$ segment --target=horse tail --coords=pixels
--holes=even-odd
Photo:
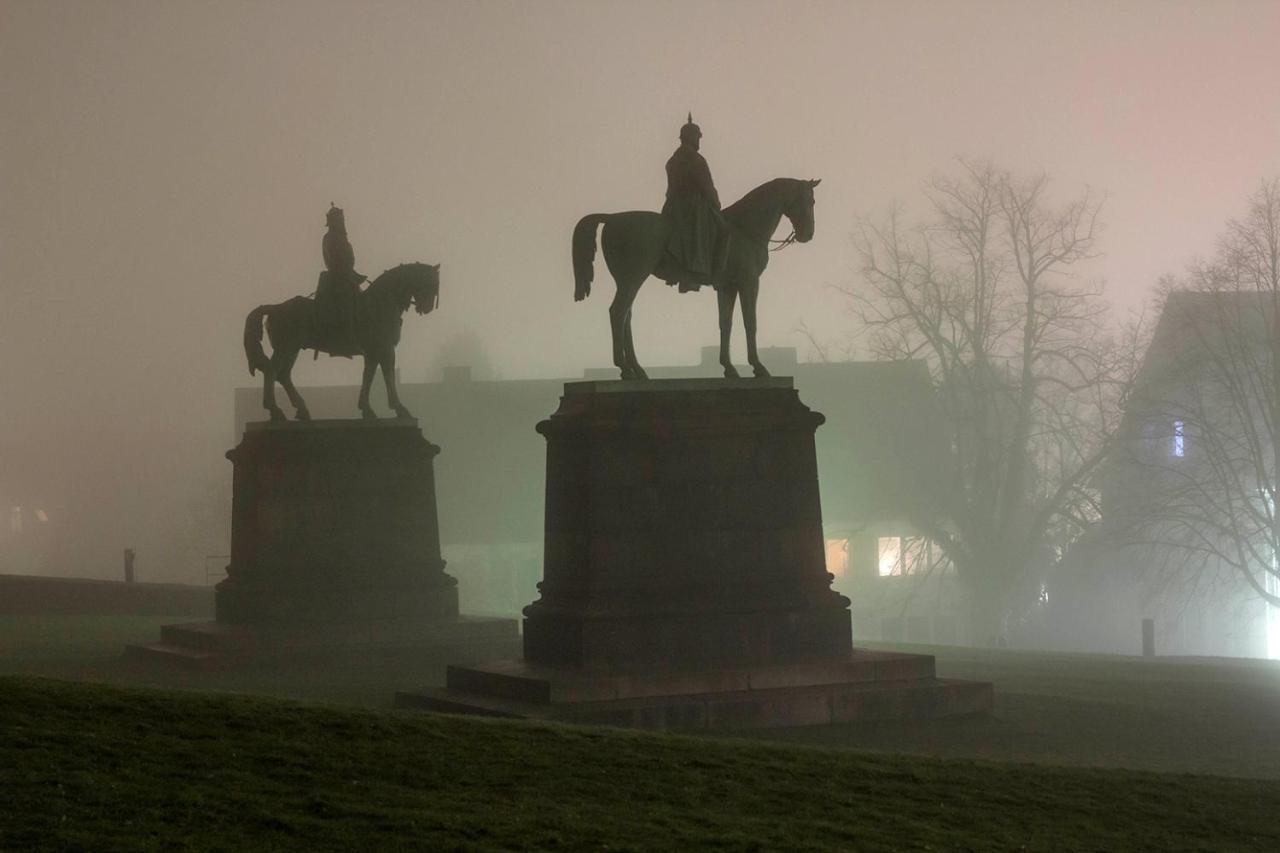
[[[251,376],[258,370],[265,371],[270,366],[270,362],[264,351],[262,342],[263,336],[263,319],[275,305],[262,305],[252,310],[246,317],[243,341],[249,369]]]
[[[596,234],[598,226],[609,218],[609,214],[596,213],[583,217],[575,227],[572,240],[572,253],[575,283],[574,299],[579,302],[589,295],[593,278],[593,267],[596,251]]]

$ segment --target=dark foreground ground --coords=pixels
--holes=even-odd
[[[993,717],[924,723],[847,726],[753,732],[733,735],[819,746],[941,757],[1194,773],[1280,780],[1280,663],[1224,659],[1154,659],[936,647],[893,646],[898,649],[936,654],[940,676],[994,681],[997,709]],[[0,672],[129,685],[240,692],[386,709],[395,691],[440,684],[444,662],[417,659],[329,664],[278,671],[192,673],[131,664],[120,657],[125,643],[154,640],[165,617],[0,617]]]
[[[183,672],[130,664],[119,653],[125,643],[153,639],[164,617],[0,617],[0,849],[434,849],[591,847],[601,849],[1062,849],[1067,850],[1280,849],[1280,667],[1267,662],[1155,659],[936,648],[940,675],[994,680],[998,707],[993,717],[911,724],[845,726],[678,737],[417,715],[387,711],[394,690],[439,683],[443,662],[415,660],[328,663],[289,671]]]
[[[1280,850],[1280,782],[858,754],[837,750],[347,708],[258,697],[149,690],[0,676],[0,848],[95,850],[693,849],[1006,850]]]

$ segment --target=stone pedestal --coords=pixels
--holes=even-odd
[[[558,412],[537,427],[547,440],[545,555],[541,597],[525,610],[524,653],[529,663],[597,669],[698,669],[836,660],[850,653],[849,602],[831,589],[825,561],[813,432],[824,418],[803,405],[788,379],[731,383],[718,380],[658,381],[645,383],[585,382],[568,384]]]
[[[248,424],[241,443],[226,455],[233,464],[232,551],[226,578],[215,589],[216,622],[165,627],[161,643],[140,650],[144,653],[178,655],[184,652],[240,657],[315,650],[327,654],[342,648],[441,646],[456,654],[474,640],[487,652],[516,644],[515,620],[460,618],[456,580],[445,572],[440,547],[433,462],[440,449],[426,440],[413,419],[369,421],[351,420]]]
[[[540,598],[525,609],[524,660],[448,669],[446,689],[398,696],[401,706],[655,727],[781,725],[989,710],[991,686],[938,681],[931,657],[853,652],[848,600],[832,590],[826,569],[814,434],[825,418],[802,405],[789,377],[763,380],[675,380],[568,383],[557,412],[537,427],[547,440],[545,552]]]

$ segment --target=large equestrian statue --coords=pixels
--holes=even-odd
[[[729,341],[735,301],[741,298],[741,312],[747,340],[747,355],[756,377],[770,375],[758,357],[756,342],[756,306],[760,277],[768,262],[770,240],[784,214],[791,221],[795,242],[808,242],[814,234],[814,189],[820,180],[777,178],[759,186],[722,211],[730,232],[724,269],[711,282],[717,290],[720,334],[720,362],[728,379],[739,376],[729,357]],[[614,363],[621,371],[621,379],[644,379],[648,377],[636,358],[631,329],[631,308],[641,286],[650,275],[671,276],[663,267],[671,238],[672,223],[660,214],[646,210],[614,213],[594,213],[580,219],[573,233],[572,250],[575,281],[575,300],[581,301],[590,294],[598,225],[605,225],[600,239],[606,264],[615,281],[616,293],[609,309]]]
[[[335,341],[317,312],[316,299],[300,295],[278,304],[259,306],[247,315],[244,332],[244,347],[251,375],[261,369],[264,383],[263,405],[274,422],[287,419],[275,402],[274,385],[278,381],[286,392],[300,421],[310,420],[310,413],[292,381],[290,374],[299,353],[305,348],[333,355],[351,355],[353,346],[364,357],[364,369],[357,406],[366,420],[378,417],[369,403],[369,391],[375,372],[381,368],[389,403],[398,417],[412,417],[400,401],[395,382],[395,348],[400,338],[403,314],[413,304],[418,314],[429,314],[439,303],[439,264],[406,263],[386,271],[363,290],[355,289],[352,305],[354,335]],[[272,350],[270,358],[265,354],[262,343],[264,319]]]
[[[705,158],[699,152],[702,133],[690,114],[679,135],[681,145],[666,163],[667,195],[662,214],[642,211],[587,215],[579,221],[573,233],[572,248],[576,301],[590,295],[598,225],[605,224],[601,241],[607,266],[615,281],[616,294],[609,308],[614,360],[623,380],[648,378],[636,358],[631,329],[631,308],[641,285],[652,274],[685,292],[710,283],[717,291],[720,334],[720,362],[727,378],[739,377],[730,359],[729,343],[734,305],[740,297],[749,361],[757,378],[770,375],[758,358],[756,342],[756,307],[760,276],[767,265],[771,242],[808,242],[814,234],[814,189],[820,181],[780,178],[763,184],[723,211]],[[793,235],[782,241],[770,240],[784,214],[792,223]]]

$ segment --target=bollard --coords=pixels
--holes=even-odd
[[[1154,620],[1150,618],[1144,618],[1142,621],[1142,653],[1144,657],[1155,657],[1155,645]]]

